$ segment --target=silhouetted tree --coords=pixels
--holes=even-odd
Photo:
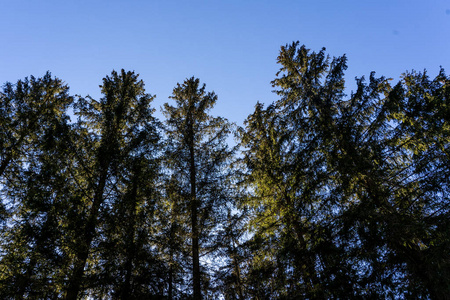
[[[248,170],[247,183],[252,193],[246,202],[252,213],[250,222],[254,255],[248,276],[249,292],[257,298],[274,298],[281,299],[300,297],[314,298],[369,297],[429,297],[443,300],[448,293],[447,268],[448,264],[447,253],[448,213],[448,79],[442,70],[434,81],[420,73],[407,73],[395,87],[391,87],[388,80],[382,77],[378,78],[372,73],[367,84],[363,78],[357,79],[357,90],[346,101],[344,91],[345,56],[329,60],[323,51],[311,52],[296,42],[281,49],[278,59],[281,69],[273,84],[281,98],[265,110],[260,103],[246,121],[246,129],[241,131],[244,159]]]
[[[228,199],[228,187],[226,187],[227,170],[234,151],[227,146],[226,139],[231,132],[231,125],[225,118],[209,116],[208,112],[215,104],[217,97],[213,92],[206,92],[205,85],[201,86],[198,79],[192,77],[177,85],[171,97],[175,102],[175,107],[165,103],[163,111],[167,118],[166,123],[166,134],[169,142],[165,154],[166,163],[170,172],[172,201],[177,201],[181,207],[180,213],[186,214],[189,221],[188,232],[190,239],[190,253],[192,263],[193,299],[202,299],[202,285],[207,283],[206,278],[202,280],[202,270],[199,258],[215,248],[213,241],[214,228],[218,225],[223,214],[222,208]],[[203,293],[207,292],[203,288]]]
[[[384,298],[447,299],[450,292],[450,166],[450,80],[442,68],[433,80],[424,72],[406,72],[395,86],[383,77],[356,78],[356,91],[345,96],[346,56],[331,58],[322,50],[314,52],[295,42],[281,48],[278,58],[280,69],[272,83],[279,99],[266,107],[259,102],[238,131],[242,152],[236,157],[237,148],[227,145],[234,126],[225,119],[210,115],[218,97],[193,77],[176,86],[171,97],[173,104],[164,104],[165,126],[154,118],[150,104],[154,97],[145,92],[143,83],[134,72],[113,72],[103,79],[101,99],[70,97],[66,84],[47,73],[41,78],[29,77],[14,84],[6,83],[0,93],[0,295],[3,299],[216,299],[380,299]],[[72,109],[77,120],[71,121],[67,112]]]
[[[142,236],[136,226],[141,224],[143,216],[151,218],[151,214],[146,209],[152,209],[156,195],[151,193],[144,195],[144,191],[153,191],[153,180],[157,173],[157,166],[154,162],[157,152],[156,144],[159,138],[156,124],[152,116],[153,109],[149,108],[153,97],[145,92],[143,83],[136,74],[122,70],[119,74],[114,71],[103,80],[102,91],[104,97],[97,101],[89,97],[78,99],[75,113],[79,116],[76,154],[83,178],[83,195],[73,217],[79,220],[78,224],[83,224],[73,233],[74,241],[74,252],[73,271],[69,278],[66,290],[66,299],[76,299],[86,287],[85,273],[92,270],[86,266],[95,267],[96,253],[92,253],[93,242],[98,243],[105,237],[101,233],[103,219],[114,218],[109,222],[124,226],[112,230],[120,230],[117,234],[125,239],[119,243],[117,256],[120,262],[119,273],[121,279],[121,286],[114,286],[114,290],[123,298],[130,297],[134,293],[130,277],[137,271],[131,269],[135,259],[144,246]],[[145,211],[139,216],[139,210]]]
[[[4,87],[1,97],[0,111],[1,168],[0,176],[1,200],[7,211],[6,225],[1,232],[0,259],[0,297],[9,299],[38,298],[55,298],[63,283],[64,271],[67,261],[62,251],[61,245],[64,237],[64,232],[60,224],[66,205],[65,199],[70,191],[65,183],[68,173],[63,163],[65,155],[64,142],[69,131],[67,111],[73,100],[68,94],[68,87],[48,72],[44,77],[20,80],[14,85],[7,83]]]

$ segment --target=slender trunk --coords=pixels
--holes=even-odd
[[[168,295],[168,299],[171,300],[173,299],[173,290],[174,270],[173,266],[174,262],[174,252],[173,247],[174,246],[170,245],[169,254],[169,274],[168,282],[169,280]],[[172,222],[171,226],[170,235],[170,239],[173,240],[174,238],[174,221],[173,216],[171,216],[172,218],[171,222]],[[172,213],[173,215],[173,210]]]
[[[121,299],[125,300],[128,299],[132,299],[131,294],[132,290],[131,285],[131,280],[133,268],[133,262],[135,255],[135,247],[134,238],[135,234],[136,214],[137,193],[139,174],[139,169],[135,170],[135,176],[132,188],[130,195],[130,200],[131,202],[129,207],[130,211],[129,213],[130,217],[127,233],[126,242],[126,252],[125,275],[125,279],[124,281],[121,295]]]
[[[169,269],[169,279],[168,277],[169,282],[168,295],[168,299],[171,300],[173,299],[173,273],[172,260],[172,256],[171,259]]]
[[[76,300],[80,291],[83,279],[85,267],[89,253],[92,241],[94,237],[97,224],[97,220],[100,206],[103,201],[103,194],[106,183],[108,168],[103,168],[103,172],[101,172],[101,176],[94,195],[94,200],[90,210],[89,216],[79,241],[79,249],[77,252],[72,274],[69,280],[68,286],[65,299],[68,300]]]
[[[131,299],[131,285],[132,265],[133,260],[134,256],[134,252],[133,247],[134,249],[134,243],[133,243],[127,248],[129,248],[127,252],[127,259],[125,265],[125,278],[121,294],[121,299],[125,300],[127,299]],[[134,237],[134,231],[132,234],[133,234]]]
[[[232,262],[234,267],[234,271],[236,276],[236,283],[237,293],[239,297],[239,299],[244,299],[243,295],[243,291],[240,273],[240,269],[239,262],[237,258],[238,255],[235,243],[237,242],[233,241],[232,250]]]
[[[194,300],[199,300],[202,298],[201,293],[200,269],[199,258],[199,243],[197,223],[197,213],[195,208],[193,208],[192,217],[192,227],[193,233],[192,242],[193,264],[193,273],[194,295]]]
[[[189,166],[190,180],[190,188],[191,210],[192,243],[193,271],[193,292],[194,300],[198,300],[202,299],[201,290],[201,279],[199,257],[199,239],[198,216],[198,201],[196,195],[196,168],[195,164],[194,141],[194,134],[192,126],[189,131],[189,144],[190,162]]]

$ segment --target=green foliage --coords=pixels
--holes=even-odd
[[[443,238],[448,232],[448,102],[448,80],[443,71],[433,80],[420,73],[407,73],[397,85],[392,88],[387,78],[376,78],[372,72],[368,84],[363,78],[357,79],[357,88],[348,101],[344,99],[344,83],[345,57],[331,59],[326,57],[323,48],[319,53],[311,52],[296,42],[281,49],[278,61],[282,66],[273,84],[281,98],[265,110],[260,103],[246,121],[246,128],[241,131],[242,144],[245,148],[243,160],[248,168],[247,183],[253,192],[245,203],[252,212],[249,224],[254,235],[255,255],[250,261],[254,287],[256,297],[271,298],[424,297],[443,299],[448,295],[448,238]]]
[[[0,181],[1,195],[7,218],[1,233],[0,294],[1,298],[53,298],[61,288],[64,275],[64,267],[68,263],[62,250],[63,231],[60,225],[61,217],[67,203],[64,199],[70,191],[65,185],[66,168],[60,163],[64,155],[62,147],[69,126],[66,111],[73,100],[68,94],[68,87],[48,73],[43,77],[20,80],[14,85],[7,83],[1,95],[1,166]]]
[[[348,280],[352,275],[349,262],[341,261],[341,268],[347,270],[342,279],[334,265],[344,249],[338,245],[334,239],[333,231],[337,210],[335,195],[330,192],[333,185],[333,175],[327,163],[327,157],[332,145],[334,123],[338,113],[334,104],[343,94],[343,71],[346,67],[344,57],[332,59],[326,57],[323,50],[318,53],[311,52],[304,47],[298,47],[298,42],[281,49],[278,61],[282,66],[277,78],[273,83],[282,99],[265,109],[259,103],[254,112],[246,121],[246,129],[241,131],[242,144],[244,148],[244,161],[249,171],[247,179],[249,185],[253,187],[254,193],[245,203],[253,211],[250,225],[254,233],[255,246],[260,244],[262,248],[257,249],[262,253],[253,257],[252,274],[269,275],[255,280],[259,285],[254,289],[260,294],[263,290],[270,290],[269,294],[256,297],[285,298],[317,298],[335,296],[344,288],[343,294],[347,293]],[[327,283],[323,277],[323,273],[330,273],[328,279],[335,278]],[[266,289],[260,284],[267,284]]]
[[[110,294],[123,298],[153,294],[161,291],[150,288],[154,280],[161,280],[153,277],[159,268],[153,253],[149,252],[153,213],[159,197],[155,187],[159,176],[159,166],[157,161],[159,153],[159,139],[158,122],[152,117],[153,109],[149,106],[154,97],[145,93],[143,80],[138,80],[138,75],[123,70],[119,73],[114,71],[103,80],[102,91],[104,97],[97,101],[89,97],[77,99],[75,114],[79,117],[75,128],[78,134],[74,137],[77,141],[76,160],[80,168],[80,182],[87,183],[83,188],[84,195],[81,199],[71,219],[78,219],[82,229],[74,227],[74,270],[69,279],[66,297],[75,299],[83,287],[95,295],[102,296],[105,289]],[[155,267],[142,271],[142,267],[151,265]]]
[[[226,119],[210,115],[218,97],[193,77],[174,87],[171,103],[164,104],[165,126],[153,117],[152,96],[145,92],[143,81],[133,72],[113,72],[103,79],[101,99],[69,96],[67,84],[47,73],[41,78],[29,77],[14,84],[6,83],[0,93],[0,295],[3,299],[309,299],[447,299],[450,292],[449,154],[450,136],[450,80],[443,70],[433,79],[425,72],[406,72],[396,84],[383,77],[356,78],[356,91],[347,96],[345,90],[346,56],[332,58],[322,49],[315,53],[296,42],[281,48],[278,58],[280,69],[272,83],[279,100],[267,106],[258,103],[238,132],[240,152],[227,144],[235,128]]]
[[[170,210],[170,234],[184,236],[184,241],[178,240],[177,249],[171,245],[168,250],[170,254],[172,267],[180,263],[175,261],[175,257],[183,258],[188,252],[188,259],[192,269],[193,293],[194,299],[200,299],[208,291],[209,271],[207,266],[200,266],[200,257],[207,255],[210,256],[217,247],[215,241],[214,233],[222,222],[224,205],[230,201],[230,190],[227,186],[230,171],[229,166],[235,150],[228,147],[226,140],[232,129],[232,125],[224,118],[211,116],[207,113],[215,104],[217,97],[213,92],[207,92],[204,83],[201,87],[199,79],[192,77],[177,85],[171,97],[175,102],[176,106],[165,104],[163,111],[167,118],[166,123],[166,134],[168,139],[165,155],[165,163],[167,167],[168,179],[166,186],[167,199]],[[190,240],[190,250],[184,249],[188,244],[186,240]]]

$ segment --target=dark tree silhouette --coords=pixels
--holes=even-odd
[[[202,268],[200,264],[200,258],[207,249],[212,250],[215,245],[208,244],[213,237],[213,229],[220,224],[220,218],[223,213],[221,208],[228,199],[228,187],[224,186],[227,175],[227,169],[233,154],[226,143],[226,139],[231,131],[231,126],[224,118],[208,116],[208,112],[214,105],[218,97],[212,92],[206,92],[205,85],[200,86],[200,80],[192,77],[177,85],[171,98],[175,101],[175,107],[165,103],[163,111],[167,118],[166,123],[166,133],[169,140],[165,155],[166,162],[171,173],[171,194],[184,203],[184,209],[181,213],[187,214],[189,221],[189,234],[191,245],[193,292],[193,299],[201,299],[206,290],[202,292]]]

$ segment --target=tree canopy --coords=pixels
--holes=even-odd
[[[101,99],[70,95],[68,85],[48,72],[41,79],[34,76],[3,85],[0,95],[0,296],[4,299],[398,299],[448,299],[450,292],[450,79],[442,68],[432,79],[427,72],[406,71],[397,82],[372,72],[368,78],[356,77],[356,89],[348,94],[345,83],[346,56],[330,57],[324,48],[317,52],[296,42],[281,47],[277,61],[280,68],[271,84],[279,100],[267,105],[258,102],[242,128],[211,112],[219,97],[193,76],[176,85],[170,98],[161,108],[165,118],[161,122],[154,117],[153,96],[147,93],[143,82],[134,71],[114,71],[103,79]]]

